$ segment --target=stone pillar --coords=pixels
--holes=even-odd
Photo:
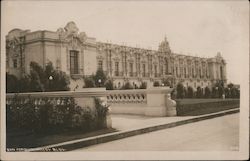
[[[176,107],[175,109],[176,104],[175,101],[171,100],[170,97],[170,92],[173,90],[168,87],[153,87],[147,90],[147,106],[145,110],[145,115],[148,116],[175,116],[176,114]],[[169,95],[169,98],[166,96]]]
[[[167,94],[166,97],[166,116],[176,116],[177,115],[176,106],[176,101],[175,101],[171,99],[171,95],[169,94]]]

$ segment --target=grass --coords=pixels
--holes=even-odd
[[[193,99],[188,99],[188,98],[186,99],[176,99],[176,101],[180,104],[192,104],[203,103],[216,102],[220,102],[234,100],[240,100],[238,99],[220,99],[216,98],[212,99],[213,98],[205,99],[200,98],[202,99],[195,98]]]
[[[105,128],[107,129],[103,129],[91,132],[85,133],[81,131],[70,131],[57,134],[49,134],[51,135],[45,134],[34,134],[28,133],[25,131],[18,131],[18,132],[14,129],[9,130],[9,131],[6,136],[6,147],[9,148],[32,148],[44,146],[73,140],[77,139],[81,139],[89,137],[97,136],[103,134],[112,133],[110,132],[115,132],[116,130],[112,128]]]
[[[178,100],[177,101],[177,115],[180,116],[195,116],[213,113],[231,109],[238,108],[239,108],[239,99],[184,99],[180,99]]]

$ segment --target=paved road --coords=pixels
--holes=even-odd
[[[148,150],[153,151],[161,151],[199,150],[206,150],[210,151],[219,150],[237,150],[239,143],[239,113],[202,121],[162,130],[144,134],[122,139],[92,146],[80,149],[78,151],[121,151],[144,151]]]

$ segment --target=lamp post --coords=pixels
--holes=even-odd
[[[99,87],[101,87],[101,84],[102,80],[100,79],[98,79]]]
[[[53,76],[49,76],[48,80],[49,78],[49,91],[51,91],[51,83],[53,79]]]

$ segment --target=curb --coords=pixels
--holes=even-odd
[[[238,109],[234,109],[215,113],[211,114],[204,115],[190,119],[175,122],[147,127],[144,128],[117,132],[106,134],[101,135],[87,138],[75,140],[47,146],[29,149],[26,151],[33,152],[43,152],[45,151],[50,152],[57,151],[58,153],[58,149],[65,149],[62,151],[68,151],[85,147],[93,145],[107,142],[124,138],[128,137],[142,134],[159,130],[175,127],[182,125],[200,121],[214,118],[230,114],[238,113],[240,111],[239,108]]]

